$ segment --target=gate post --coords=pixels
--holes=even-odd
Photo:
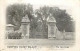
[[[26,16],[22,18],[21,25],[22,37],[23,39],[28,38],[29,38],[29,33],[30,25],[30,21],[27,15]]]
[[[48,39],[52,39],[56,38],[56,34],[55,36],[56,32],[56,22],[55,18],[50,15],[50,18],[49,16],[47,23],[48,21]]]

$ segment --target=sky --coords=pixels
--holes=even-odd
[[[74,16],[77,6],[78,8],[78,1],[76,0],[6,0],[8,1],[4,0],[6,1],[6,4],[7,6],[11,4],[17,3],[21,4],[22,3],[29,4],[29,2],[32,6],[33,4],[33,9],[38,9],[40,7],[45,6],[43,5],[54,7],[59,7],[61,9],[65,9],[68,14],[72,16],[70,17],[76,17]]]

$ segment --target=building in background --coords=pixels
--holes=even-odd
[[[6,27],[6,37],[7,39],[9,34],[14,32],[14,25],[10,24],[7,24]]]

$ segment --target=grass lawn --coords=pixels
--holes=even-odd
[[[8,45],[32,45],[45,46],[52,46],[61,45],[66,46],[64,45],[69,46],[74,45],[75,41],[73,40],[59,40],[47,39],[5,39],[5,44]]]

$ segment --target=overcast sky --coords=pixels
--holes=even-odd
[[[71,0],[7,0],[6,2],[7,6],[10,4],[19,3],[23,3],[28,4],[29,2],[32,6],[33,5],[34,10],[35,9],[39,9],[37,8],[41,7],[45,5],[53,7],[55,7],[55,6],[60,8],[61,9],[66,9],[67,13],[70,15],[72,16],[70,17],[75,17],[73,16],[75,11],[77,7],[76,2],[78,5],[78,2],[74,0],[75,1]]]

